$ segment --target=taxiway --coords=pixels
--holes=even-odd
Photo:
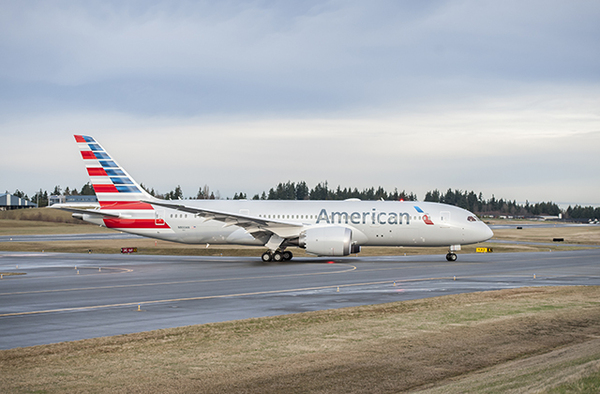
[[[335,260],[316,258],[296,258],[292,262],[263,264],[260,258],[66,254],[0,252],[0,272],[25,274],[5,276],[0,280],[0,349],[6,349],[189,325],[414,299],[460,293],[527,286],[600,285],[600,249],[596,249],[565,252],[484,254],[461,254],[457,262],[447,263],[443,256],[353,257]]]

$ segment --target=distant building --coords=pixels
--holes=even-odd
[[[562,220],[562,213],[557,214],[559,215],[553,216],[538,216],[539,220],[545,221],[546,220]]]
[[[66,201],[66,203],[97,203],[98,201],[97,197],[94,195],[69,195],[65,197]]]
[[[37,208],[38,205],[29,201],[10,194],[11,193],[0,193],[0,210],[9,210],[27,208]]]
[[[64,195],[52,195],[48,197],[48,205],[51,206],[55,204],[63,203],[66,201]]]
[[[82,204],[87,203],[91,203],[95,204],[98,201],[96,195],[68,195],[66,196],[62,195],[56,196],[58,195],[49,196],[49,206],[60,203],[80,203]]]

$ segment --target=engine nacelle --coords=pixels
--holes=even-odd
[[[352,231],[348,228],[337,226],[330,226],[326,227],[320,227],[310,228],[302,232],[299,237],[299,246],[305,249],[308,253],[320,256],[346,256],[352,253],[358,253],[360,250],[360,246],[352,245]]]

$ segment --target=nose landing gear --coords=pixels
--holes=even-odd
[[[461,250],[461,245],[450,245],[449,248],[448,252],[446,256],[447,261],[452,262],[457,260],[457,256],[455,252]]]

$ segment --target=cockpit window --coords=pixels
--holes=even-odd
[[[467,219],[469,222],[476,222],[477,220],[477,218],[473,216],[468,216]]]

